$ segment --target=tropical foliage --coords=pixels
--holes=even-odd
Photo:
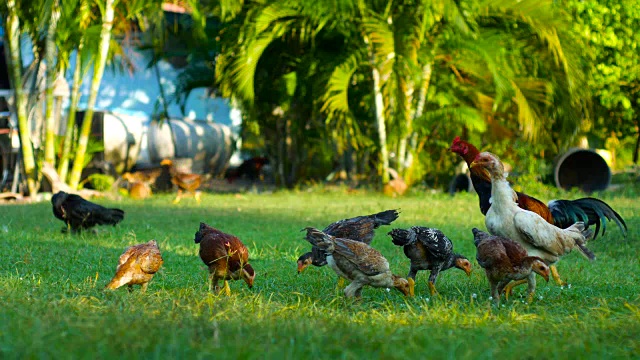
[[[206,86],[212,95],[226,97],[243,111],[243,150],[270,157],[278,184],[290,187],[304,180],[345,178],[386,184],[392,172],[408,183],[427,181],[433,185],[450,174],[455,158],[446,152],[451,139],[458,134],[484,146],[491,144],[512,160],[533,163],[530,158],[551,159],[585,135],[596,145],[612,147],[638,138],[636,149],[640,148],[638,78],[640,72],[637,28],[640,23],[640,13],[635,2],[555,0],[350,0],[172,1],[188,12],[170,19],[162,13],[161,1],[125,0],[43,0],[30,4],[5,0],[1,1],[8,45],[16,43],[11,35],[27,34],[33,44],[35,60],[47,62],[44,156],[30,154],[29,134],[22,134],[24,165],[35,189],[37,164],[42,160],[57,165],[58,173],[73,186],[78,185],[92,117],[88,116],[76,133],[75,118],[81,81],[87,73],[93,74],[88,112],[90,116],[105,65],[123,53],[119,48],[120,39],[134,26],[144,32],[141,48],[153,51],[151,68],[160,60],[180,60],[181,73],[177,90],[158,101],[158,119],[166,115],[166,99],[184,106],[191,90]],[[70,108],[61,148],[55,153],[52,126],[52,84],[58,74],[73,71]],[[19,81],[24,65],[13,66],[13,79]],[[74,52],[78,60],[71,70],[68,60]],[[70,175],[70,159],[75,159]]]

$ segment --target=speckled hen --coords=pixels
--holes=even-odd
[[[331,224],[324,229],[323,232],[338,238],[344,238],[365,243],[370,244],[375,234],[375,229],[383,225],[389,225],[398,218],[399,214],[397,210],[386,210],[375,214],[340,220]],[[312,265],[319,267],[323,266],[327,264],[325,253],[316,247],[312,247],[312,251],[301,255],[298,260],[298,273],[301,273],[307,266]]]
[[[454,267],[463,270],[467,275],[471,275],[471,264],[465,256],[453,252],[453,243],[441,231],[437,229],[418,226],[414,226],[406,230],[404,229],[394,229],[388,233],[392,238],[392,242],[398,246],[403,246],[403,250],[406,256],[410,259],[411,263],[410,269],[407,278],[415,279],[417,272],[421,270],[431,270],[428,285],[432,296],[436,293],[435,283],[440,272]]]
[[[365,243],[348,239],[338,238],[324,233],[314,228],[308,227],[306,239],[313,245],[318,247],[325,252],[328,265],[340,276],[352,282],[344,289],[345,297],[361,297],[361,291],[364,285],[386,288],[395,288],[407,296],[413,295],[414,287],[414,279],[405,279],[391,273],[388,262],[380,252]]]

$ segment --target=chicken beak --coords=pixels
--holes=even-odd
[[[470,169],[474,169],[473,168],[481,165],[481,163],[477,161],[473,161],[469,166]]]
[[[415,283],[414,279],[410,278],[408,279],[409,287],[409,296],[413,297],[415,294]]]
[[[306,264],[303,263],[305,262],[298,262],[297,269],[297,273],[299,274],[306,268]]]
[[[464,270],[467,276],[470,277],[472,272],[471,268],[465,268]]]
[[[544,274],[543,277],[546,281],[547,282],[549,282],[549,274]]]

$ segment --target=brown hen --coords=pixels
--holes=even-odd
[[[151,239],[149,242],[132,246],[126,249],[124,253],[120,256],[115,276],[104,288],[114,290],[124,285],[128,285],[129,291],[131,291],[133,285],[141,285],[141,292],[146,291],[148,284],[163,264],[163,260],[156,241]]]
[[[198,190],[205,177],[205,176],[197,174],[180,172],[176,170],[171,160],[166,159],[161,162],[161,166],[170,166],[171,182],[178,187],[178,193],[176,199],[172,202],[175,204],[179,203],[184,194],[194,197],[197,203],[200,203],[200,192]]]
[[[528,256],[526,249],[518,243],[504,237],[496,236],[491,235],[473,227],[474,243],[477,249],[477,254],[476,258],[480,266],[485,269],[487,277],[491,287],[491,295],[496,302],[499,302],[501,293],[510,282],[514,280],[521,280],[526,279],[529,286],[529,301],[531,301],[536,288],[535,273],[539,274],[548,282],[550,269],[541,258],[533,256]],[[505,294],[508,298],[509,293]]]
[[[330,267],[340,276],[351,281],[344,291],[346,297],[361,297],[361,289],[366,285],[376,287],[389,288],[394,287],[406,296],[413,296],[415,282],[411,279],[407,280],[391,273],[388,262],[380,252],[365,243],[348,239],[338,238],[324,233],[314,228],[306,227],[307,234],[306,239],[313,245],[323,250],[327,255],[327,261]]]
[[[220,290],[218,283],[219,280],[224,280],[224,290],[227,295],[230,295],[230,289],[227,280],[234,280],[243,279],[247,284],[249,288],[252,288],[255,276],[254,270],[249,263],[249,255],[248,250],[244,244],[235,236],[225,233],[206,224],[201,222],[199,230],[195,234],[194,242],[200,244],[199,254],[204,264],[208,266],[211,280],[210,287],[216,291]]]

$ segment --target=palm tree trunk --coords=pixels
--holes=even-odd
[[[5,16],[5,22],[6,40],[8,47],[7,58],[9,64],[9,70],[14,93],[14,102],[18,120],[19,135],[21,146],[23,167],[25,171],[28,189],[31,196],[35,195],[37,191],[35,160],[31,141],[31,137],[26,108],[26,98],[23,91],[22,80],[22,69],[20,53],[20,39],[19,20],[17,14],[15,0],[7,0],[7,6],[8,12]]]
[[[58,168],[58,172],[62,180],[66,182],[68,171],[71,148],[76,119],[76,115],[78,104],[80,97],[80,88],[82,83],[83,77],[81,73],[82,69],[81,55],[84,47],[84,35],[80,41],[76,54],[76,61],[74,69],[73,81],[66,128],[63,143],[63,148]]]
[[[380,149],[380,154],[382,166],[382,183],[385,184],[389,182],[389,175],[388,171],[389,167],[389,161],[386,134],[387,136],[384,112],[384,101],[381,89],[381,76],[378,68],[374,65],[372,68],[372,74],[374,86],[375,108],[377,129],[379,137]]]
[[[415,120],[423,115],[426,104],[426,96],[430,85],[430,81],[432,74],[432,64],[429,62],[423,66],[422,71],[422,82],[419,95],[418,101],[416,106],[416,110],[413,116],[414,121]]]
[[[60,12],[57,1],[54,1],[46,39],[46,47],[45,58],[47,66],[45,100],[46,98],[45,121],[44,161],[55,167],[55,131],[54,102],[53,90],[57,72],[56,66],[54,66],[56,52],[55,35],[58,20],[60,16]]]
[[[638,160],[640,148],[640,130],[637,135],[637,138],[634,150],[633,157],[633,163],[637,165],[638,164]]]
[[[106,0],[104,10],[99,48],[93,71],[93,75],[88,102],[87,108],[79,134],[78,142],[72,170],[70,176],[69,184],[73,189],[77,189],[84,164],[84,160],[91,130],[94,108],[96,101],[107,58],[114,16],[114,0]]]

